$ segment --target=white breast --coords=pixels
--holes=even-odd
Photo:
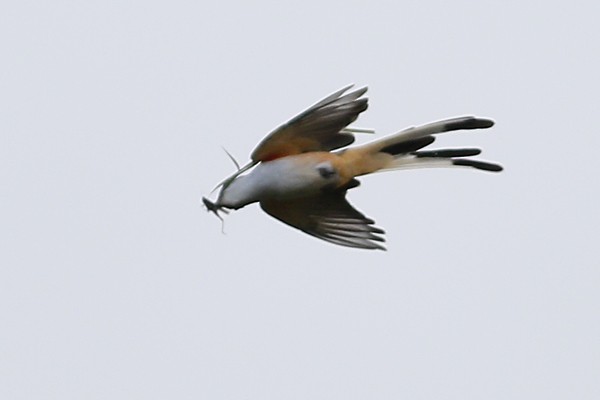
[[[237,178],[220,194],[219,204],[233,208],[240,208],[249,203],[269,199],[287,199],[310,195],[317,192],[337,179],[337,175],[324,178],[318,170],[324,166],[332,168],[329,162],[320,162],[299,156],[289,156],[260,164],[248,174]]]
[[[292,157],[285,157],[268,162],[259,164],[256,169],[249,174],[248,178],[252,180],[254,185],[259,188],[264,196],[280,198],[292,198],[301,195],[303,196],[309,194],[319,191],[326,183],[318,170],[317,165],[313,162],[307,163],[306,158]]]

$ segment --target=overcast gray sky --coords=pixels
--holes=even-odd
[[[385,1],[222,2],[212,1],[5,1],[0,8],[0,367],[0,399],[599,399],[600,391],[599,158],[600,29],[598,1],[505,1],[501,2]],[[362,186],[349,194],[349,201],[387,230],[388,253],[336,247],[293,230],[251,206],[229,215],[222,235],[220,222],[201,207],[200,198],[234,170],[221,145],[243,162],[264,134],[327,94],[351,82],[369,86],[370,108],[355,125],[376,129],[381,136],[406,127],[452,116],[474,114],[496,120],[494,129],[444,135],[435,144],[484,148],[483,158],[506,166],[500,175],[462,169],[401,171],[362,178]]]

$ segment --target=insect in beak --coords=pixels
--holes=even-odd
[[[213,202],[212,202],[205,197],[202,197],[202,200],[205,206],[209,212],[213,212],[222,222],[223,220],[222,216],[218,213],[220,211],[228,215],[229,211]]]

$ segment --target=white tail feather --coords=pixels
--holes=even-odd
[[[453,164],[451,159],[445,158],[419,158],[415,156],[403,156],[395,159],[385,167],[376,172],[385,171],[389,171],[403,169],[430,168],[439,168],[452,167],[456,166]]]
[[[412,141],[429,136],[445,132],[467,129],[484,129],[493,126],[493,121],[487,119],[470,116],[463,116],[439,121],[415,127],[410,127],[396,133],[370,143],[363,146],[376,151],[389,146]]]

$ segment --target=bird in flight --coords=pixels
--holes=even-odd
[[[348,127],[368,106],[366,87],[352,91],[350,85],[326,97],[273,131],[262,140],[251,154],[251,161],[216,187],[221,189],[215,202],[203,197],[203,204],[220,218],[219,211],[226,213],[231,209],[238,209],[255,202],[269,215],[312,236],[339,245],[356,248],[385,250],[383,230],[374,226],[374,221],[355,209],[346,199],[347,191],[360,185],[357,177],[380,171],[425,167],[467,167],[496,173],[503,169],[499,164],[469,158],[479,154],[481,150],[474,148],[424,149],[434,142],[436,134],[451,131],[491,128],[494,124],[493,120],[468,116],[444,120],[406,129],[386,137],[358,146],[347,147],[355,141],[354,134],[369,130]]]

